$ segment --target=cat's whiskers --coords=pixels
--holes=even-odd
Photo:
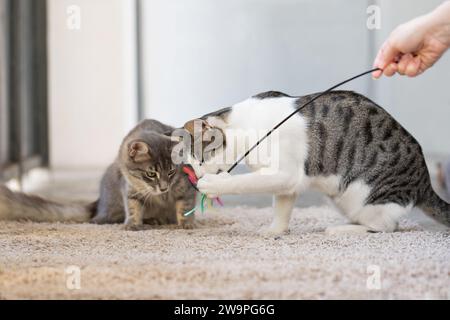
[[[153,194],[152,195],[152,191],[154,190],[150,189],[144,194],[144,205],[147,205],[147,202]]]
[[[129,197],[133,198],[134,197],[139,196],[137,195],[142,195],[142,192],[138,191],[135,192],[131,194],[129,194]]]

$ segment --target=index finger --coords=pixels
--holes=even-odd
[[[377,55],[374,62],[374,67],[377,67],[383,70],[384,69],[392,62],[393,62],[400,52],[392,45],[390,40],[388,39],[382,46]],[[376,71],[372,74],[374,78],[378,78],[382,75],[382,71]]]

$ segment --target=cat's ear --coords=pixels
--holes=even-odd
[[[146,143],[142,141],[132,141],[129,145],[128,151],[129,157],[134,160],[133,161],[137,162],[141,162],[145,161],[150,160],[150,152],[149,154],[150,149],[147,143]]]
[[[195,119],[190,121],[189,121],[184,125],[184,129],[186,129],[193,137],[198,136],[202,137],[204,132],[212,128],[208,123],[206,120],[200,119]]]

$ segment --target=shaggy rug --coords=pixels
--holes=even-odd
[[[430,228],[412,219],[402,221],[399,232],[388,234],[346,235],[326,235],[323,231],[328,226],[343,223],[343,218],[327,205],[305,209],[296,208],[293,215],[290,234],[278,238],[264,237],[258,230],[270,223],[272,209],[245,207],[225,208],[198,217],[196,230],[181,230],[171,227],[154,228],[138,232],[124,232],[118,224],[105,226],[20,222],[0,222],[0,298],[9,299],[256,299],[450,299],[450,231],[442,228]]]

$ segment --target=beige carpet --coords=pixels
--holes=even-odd
[[[194,230],[180,230],[172,228],[163,228],[137,232],[122,231],[119,226],[73,225],[0,222],[0,297],[4,299],[66,299],[70,298],[95,299],[211,299],[335,299],[339,298],[362,299],[450,299],[450,231],[428,229],[411,220],[402,222],[400,232],[389,234],[377,234],[345,236],[328,236],[323,233],[324,228],[343,221],[339,215],[327,206],[304,209],[295,209],[290,234],[279,239],[265,238],[257,231],[270,222],[271,208],[258,209],[241,207],[221,209],[219,213],[208,213],[198,219],[198,228]],[[67,288],[69,266],[79,266],[81,290]],[[378,273],[382,288],[377,289]]]

